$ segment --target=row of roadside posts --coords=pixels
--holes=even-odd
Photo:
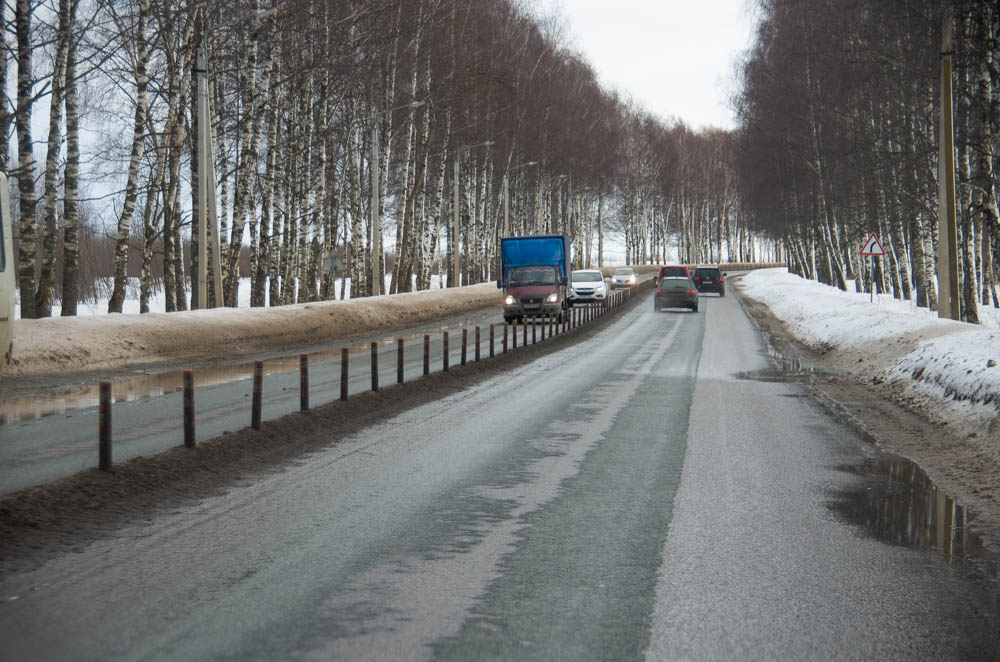
[[[635,293],[648,289],[653,281],[647,280],[639,284],[634,291],[627,289],[616,292],[602,303],[570,308],[560,321],[553,315],[534,319],[529,323],[502,324],[501,354],[505,354],[518,348],[518,335],[523,348],[556,336],[570,332],[598,318],[629,301]],[[99,470],[110,471],[112,464],[112,382],[101,381],[99,391]],[[183,442],[185,447],[192,448],[196,446],[195,429],[194,372],[189,369],[183,371]],[[251,407],[251,427],[257,431],[262,428],[264,361],[256,361],[254,365]],[[299,358],[300,388],[300,411],[309,411],[309,355],[301,354]],[[348,400],[349,364],[348,349],[344,347],[341,351],[340,400]],[[371,391],[379,391],[379,358],[378,343],[374,341],[370,343],[371,353]],[[396,383],[404,383],[404,340],[398,337]],[[442,331],[442,372],[449,372],[449,330]],[[487,354],[491,359],[496,355],[497,325],[491,324],[488,328]],[[460,365],[464,367],[468,363],[469,328],[463,328],[461,338]],[[423,375],[430,375],[430,333],[423,336]],[[481,361],[481,328],[477,325],[474,329],[473,362]]]

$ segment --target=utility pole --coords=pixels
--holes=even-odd
[[[214,306],[223,306],[222,292],[221,259],[218,226],[216,178],[214,169],[215,153],[211,127],[211,106],[208,87],[209,64],[208,59],[208,40],[211,30],[220,29],[251,18],[276,14],[275,9],[258,9],[252,12],[238,16],[223,23],[210,27],[206,15],[202,13],[200,46],[196,50],[195,72],[197,95],[197,134],[196,138],[198,171],[198,212],[195,219],[198,247],[197,264],[192,273],[192,309],[208,309],[207,286],[208,279],[207,266],[208,251],[212,250]]]
[[[381,247],[382,232],[381,213],[380,168],[379,161],[380,153],[378,125],[383,114],[379,113],[373,118],[371,142],[372,155],[371,176],[371,250],[371,296],[377,296],[381,294],[383,275],[381,263],[382,254]]]
[[[940,318],[960,319],[960,310],[958,284],[955,175],[953,119],[952,67],[951,57],[953,53],[953,22],[950,9],[946,11],[943,23],[941,78],[941,90],[939,164],[939,208],[938,213],[939,231],[938,254],[938,313]]]

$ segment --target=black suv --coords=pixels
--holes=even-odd
[[[697,267],[692,277],[696,287],[699,292],[716,292],[721,296],[725,297],[725,279],[726,273],[720,271],[719,267]]]

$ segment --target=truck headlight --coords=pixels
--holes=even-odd
[[[507,295],[504,299],[504,304],[510,306],[515,304],[515,298],[511,295]]]
[[[552,293],[546,298],[546,302],[549,303],[556,303],[559,301],[559,297],[558,293]]]

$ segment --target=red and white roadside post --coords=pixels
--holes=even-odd
[[[875,285],[874,256],[884,256],[885,252],[876,234],[872,232],[862,247],[860,254],[862,256],[870,256],[871,285],[870,290],[870,302],[873,302],[873,296]]]

